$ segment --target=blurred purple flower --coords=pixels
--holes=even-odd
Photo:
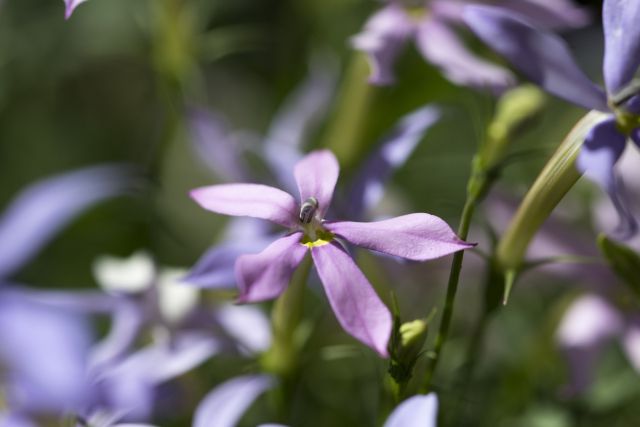
[[[621,311],[603,297],[595,294],[586,294],[576,299],[566,311],[556,333],[556,339],[567,359],[570,372],[570,381],[565,392],[571,396],[585,391],[592,381],[591,375],[594,370],[593,366],[596,362],[605,345],[613,339],[619,339],[623,349],[634,369],[640,374],[640,320],[638,316]]]
[[[612,113],[593,127],[587,136],[577,161],[578,169],[600,185],[608,194],[616,207],[620,220],[616,233],[623,238],[629,238],[637,232],[637,222],[630,211],[621,181],[613,168],[625,149],[627,139],[631,138],[636,144],[640,143],[638,120],[640,98],[633,79],[640,63],[640,31],[637,23],[640,18],[640,3],[621,0],[604,0],[603,19],[605,42],[604,75],[607,93],[590,81],[577,65],[564,41],[551,33],[541,30],[521,16],[499,8],[484,6],[468,6],[464,15],[467,23],[482,40],[507,59],[526,76],[547,91],[584,108]]]
[[[296,268],[310,250],[318,272],[332,307],[343,328],[353,336],[374,349],[382,356],[387,356],[387,344],[391,329],[391,315],[367,280],[344,249],[334,238],[339,237],[357,246],[408,259],[420,261],[437,258],[473,246],[458,239],[448,225],[437,217],[426,214],[413,214],[372,223],[346,222],[325,222],[325,215],[330,205],[339,172],[337,160],[331,152],[325,150],[310,153],[295,165],[294,174],[299,189],[301,204],[297,203],[291,195],[273,187],[256,184],[226,184],[200,188],[192,191],[191,196],[205,209],[222,214],[266,219],[289,229],[289,234],[275,241],[259,254],[240,256],[235,263],[236,277],[240,291],[239,302],[256,302],[275,298],[283,292]]]
[[[352,46],[368,54],[372,69],[370,83],[377,85],[389,85],[395,82],[394,64],[403,47],[410,39],[414,39],[418,49],[426,61],[438,67],[446,78],[456,84],[490,90],[495,93],[499,93],[515,83],[515,78],[510,71],[484,60],[465,47],[464,43],[455,32],[455,25],[465,25],[462,16],[463,8],[470,4],[485,3],[477,0],[441,0],[425,1],[424,7],[412,7],[403,5],[401,0],[388,0],[386,5],[368,20],[362,32],[352,38]],[[494,3],[529,17],[541,25],[554,28],[572,28],[584,25],[590,20],[586,13],[565,0],[502,0]]]

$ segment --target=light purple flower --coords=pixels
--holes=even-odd
[[[591,375],[594,370],[594,366],[604,346],[614,339],[618,339],[632,367],[640,374],[640,323],[637,315],[623,312],[603,297],[595,294],[586,294],[576,299],[566,311],[556,333],[556,340],[566,357],[569,365],[570,379],[566,392],[571,396],[585,391],[591,383]]]
[[[370,83],[378,85],[389,85],[395,82],[394,64],[402,49],[409,40],[413,39],[418,49],[426,61],[438,67],[446,78],[456,84],[491,90],[495,93],[499,93],[514,83],[515,79],[511,72],[479,57],[465,47],[464,43],[455,32],[455,25],[464,25],[462,14],[464,5],[485,3],[480,1],[466,0],[438,0],[426,1],[422,8],[405,7],[400,0],[388,0],[386,5],[368,20],[363,31],[352,38],[352,46],[368,55],[372,69]],[[588,16],[584,11],[571,5],[569,1],[529,0],[503,0],[495,3],[527,16],[548,27],[561,28],[577,27],[586,24]]]
[[[300,193],[300,204],[288,193],[275,188],[257,184],[228,184],[197,188],[190,195],[205,209],[222,214],[265,219],[288,228],[288,234],[272,243],[259,254],[239,256],[235,266],[237,283],[240,290],[239,302],[256,302],[275,298],[285,290],[293,273],[306,255],[310,251],[330,303],[342,327],[350,334],[377,351],[382,357],[387,355],[387,344],[391,330],[391,315],[360,270],[336,238],[340,238],[361,247],[404,258],[419,261],[437,258],[473,246],[458,239],[448,225],[437,217],[423,213],[407,215],[382,221],[369,223],[347,222],[325,222],[325,215],[330,205],[339,172],[337,160],[331,152],[324,150],[310,153],[295,165],[294,174]]]
[[[638,121],[638,91],[633,86],[633,77],[640,64],[640,30],[637,23],[640,18],[640,3],[621,0],[604,0],[603,19],[605,42],[604,75],[607,93],[590,81],[574,61],[567,45],[558,37],[537,27],[522,17],[500,8],[481,6],[469,6],[465,12],[466,22],[482,40],[507,59],[527,77],[547,91],[584,108],[612,113],[593,127],[587,136],[577,161],[578,169],[601,186],[609,195],[615,206],[621,220],[616,231],[620,237],[627,238],[636,233],[638,226],[629,208],[620,178],[613,169],[625,149],[627,140],[632,139],[636,144],[640,143]]]
[[[417,395],[410,398],[401,403],[391,414],[385,423],[383,427],[437,427],[438,398],[433,392],[427,395]]]

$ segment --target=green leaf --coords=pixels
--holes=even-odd
[[[598,246],[609,264],[615,273],[630,286],[631,290],[640,298],[640,255],[626,245],[615,241],[609,238],[602,233],[597,240]]]

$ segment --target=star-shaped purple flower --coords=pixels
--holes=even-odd
[[[393,83],[396,78],[392,68],[401,50],[409,40],[414,39],[419,51],[426,61],[439,68],[445,77],[455,84],[490,90],[497,94],[516,82],[510,71],[478,57],[466,47],[455,31],[456,26],[464,25],[463,10],[466,5],[489,3],[481,0],[425,0],[422,7],[409,7],[407,1],[395,0],[388,0],[386,5],[368,20],[363,31],[351,39],[355,48],[368,54],[372,69],[369,82],[376,85],[388,85]],[[499,0],[492,3],[528,17],[546,28],[570,28],[585,25],[589,20],[588,14],[582,9],[572,5],[569,0]]]
[[[469,6],[465,12],[466,22],[482,40],[507,59],[528,78],[549,92],[581,107],[610,113],[607,117],[592,128],[587,136],[577,161],[578,169],[600,185],[609,195],[619,214],[621,220],[616,233],[625,239],[636,233],[638,228],[626,201],[620,179],[614,171],[614,167],[626,147],[627,138],[633,140],[636,145],[640,144],[640,98],[635,78],[640,62],[640,2],[623,0],[604,0],[603,19],[605,43],[604,74],[606,92],[589,80],[576,64],[566,44],[558,37],[537,27],[527,20],[504,9],[485,6]]]
[[[205,209],[221,214],[262,218],[283,226],[289,230],[286,236],[278,239],[258,254],[244,255],[238,258],[235,265],[237,283],[240,291],[239,302],[257,302],[275,298],[285,290],[295,270],[310,251],[330,303],[342,327],[354,337],[374,349],[382,356],[387,356],[387,344],[391,333],[392,319],[389,311],[338,239],[343,239],[357,246],[412,260],[421,261],[441,257],[473,246],[458,238],[447,224],[439,218],[425,213],[412,214],[376,222],[326,222],[325,218],[339,174],[339,166],[336,158],[329,150],[311,152],[295,165],[294,174],[300,194],[300,204],[285,191],[259,184],[225,184],[199,188],[192,191],[191,196]]]

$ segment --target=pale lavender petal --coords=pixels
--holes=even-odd
[[[637,230],[637,224],[630,210],[622,183],[613,168],[626,147],[626,138],[617,128],[616,119],[612,117],[599,123],[592,128],[586,138],[577,160],[577,168],[607,192],[619,215],[620,221],[616,231],[619,236],[625,238],[632,236]]]
[[[481,59],[467,49],[455,33],[444,23],[435,19],[425,19],[418,27],[416,39],[418,48],[427,61],[438,67],[446,78],[455,84],[489,90],[493,93],[499,94],[509,87],[514,85],[516,81],[514,76],[509,70]]]
[[[338,222],[325,224],[327,229],[355,245],[376,251],[412,260],[421,261],[438,258],[474,246],[459,239],[450,227],[441,219],[435,216],[424,213],[416,213],[375,222]]]
[[[318,202],[318,217],[323,218],[329,208],[339,173],[339,164],[334,154],[328,150],[318,150],[310,153],[297,163],[294,169],[294,174],[299,190],[301,203],[314,196]]]
[[[535,28],[522,17],[499,8],[484,6],[469,6],[464,13],[465,21],[478,36],[489,46],[508,60],[514,66],[534,82],[551,93],[585,108],[608,111],[607,101],[604,92],[589,80],[576,64],[565,42],[553,34]]]
[[[625,332],[623,338],[623,347],[628,358],[631,364],[636,371],[636,372],[640,373],[640,327],[636,324],[628,328]]]
[[[257,184],[224,184],[193,189],[190,194],[193,199],[205,209],[221,214],[236,216],[246,216],[265,219],[287,227],[295,226],[298,222],[298,206],[294,198],[284,191],[268,186]]]
[[[390,415],[383,427],[436,427],[437,423],[438,401],[437,396],[433,393],[426,395],[417,395],[410,398],[401,403]]]
[[[607,339],[620,333],[622,326],[622,318],[614,308],[601,297],[589,294],[579,298],[571,304],[565,313],[561,321],[556,334],[556,339],[561,346],[566,347],[589,347],[600,343]]]
[[[241,346],[252,354],[257,354],[265,351],[271,346],[272,340],[272,332],[269,318],[259,307],[246,305],[242,306],[226,304],[217,308],[215,312],[216,319],[228,334],[234,338]]]
[[[38,427],[32,421],[20,414],[14,413],[0,413],[0,427]]]
[[[345,331],[376,351],[383,357],[388,357],[387,347],[391,332],[392,322],[391,315],[386,305],[382,302],[369,282],[344,249],[334,242],[325,245],[312,247],[312,255],[317,271],[335,315]]]
[[[264,375],[245,375],[247,376],[237,377],[227,381],[218,386],[205,396],[196,409],[194,416],[193,427],[235,427],[246,411],[257,398],[263,393],[274,386],[274,381],[270,376]]]
[[[204,288],[231,288],[235,287],[235,271],[234,266],[237,259],[242,255],[262,251],[274,239],[269,239],[258,236],[253,240],[241,241],[224,243],[213,247],[206,252],[184,278],[183,280],[186,284],[193,285]]]
[[[92,369],[99,369],[112,363],[124,355],[131,349],[143,327],[146,317],[142,307],[137,301],[124,297],[117,297],[117,305],[113,313],[112,321],[109,332],[104,339],[94,346],[91,353],[90,360],[90,365]]]
[[[101,292],[89,291],[43,291],[25,290],[23,293],[24,297],[62,310],[86,314],[110,314],[116,308],[118,300]]]
[[[603,6],[603,22],[605,41],[604,74],[607,89],[612,96],[616,94],[631,82],[640,65],[640,24],[640,2],[633,0],[605,0]]]
[[[345,203],[349,218],[356,219],[361,218],[364,212],[377,204],[382,197],[384,186],[395,170],[403,166],[430,127],[440,119],[440,110],[433,106],[425,106],[403,117],[389,135],[382,140],[380,145],[359,170],[348,193],[348,199]]]
[[[211,336],[198,332],[182,332],[176,336],[169,342],[159,342],[136,352],[114,367],[104,372],[100,377],[107,378],[114,378],[132,376],[139,378],[149,385],[157,385],[177,377],[193,369],[217,353],[220,348],[219,342]]]
[[[352,38],[351,42],[354,48],[364,52],[368,55],[372,70],[369,82],[378,85],[389,85],[395,82],[394,64],[401,50],[415,30],[415,26],[401,6],[392,2],[372,16],[366,23],[363,31]]]
[[[87,1],[88,0],[64,0],[65,4],[65,19],[69,19],[76,8],[81,4]]]
[[[586,8],[576,6],[572,0],[501,0],[494,4],[505,9],[521,14],[538,27],[546,29],[558,30],[583,27],[589,24],[591,20],[591,15]]]
[[[81,405],[87,398],[86,369],[87,355],[91,341],[91,334],[87,320],[83,317],[23,297],[17,292],[3,292],[0,299],[0,360],[5,369],[3,375],[8,380],[7,395],[11,407],[34,411],[58,411]]]
[[[302,261],[307,252],[307,247],[301,244],[302,233],[298,232],[276,240],[263,251],[257,254],[243,255],[237,259],[235,267],[237,283],[240,293],[237,302],[257,302],[272,299],[281,294],[288,285],[294,271]]]
[[[326,114],[330,101],[333,96],[337,73],[331,57],[322,56],[314,59],[310,65],[310,75],[294,93],[286,99],[283,105],[277,113],[272,122],[263,145],[264,149],[264,154],[279,182],[287,191],[294,192],[296,187],[291,171],[303,155],[302,148],[312,131],[316,129]]]
[[[6,277],[14,273],[30,259],[64,227],[75,218],[92,206],[108,198],[120,195],[130,189],[131,172],[130,168],[115,166],[97,166],[70,172],[37,182],[21,192],[6,210],[0,219],[0,277]]]
[[[252,179],[242,159],[242,150],[240,142],[229,131],[227,125],[222,118],[203,108],[193,107],[187,111],[187,122],[193,148],[198,157],[213,173],[227,181],[234,182],[240,182]]]

